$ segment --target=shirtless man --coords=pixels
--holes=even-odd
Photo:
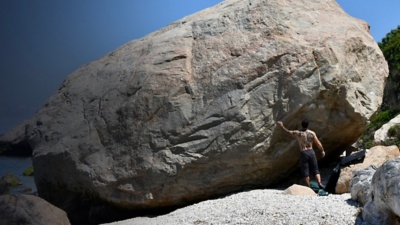
[[[282,121],[278,121],[277,123],[282,129],[296,138],[298,142],[300,149],[301,153],[300,160],[301,171],[306,183],[309,188],[310,186],[309,166],[313,170],[320,188],[324,188],[321,182],[321,178],[319,170],[315,153],[313,149],[313,144],[314,142],[322,152],[322,157],[326,156],[325,155],[324,149],[316,134],[312,131],[308,129],[308,121],[304,120],[302,123],[302,131],[296,130],[289,130],[284,126]]]

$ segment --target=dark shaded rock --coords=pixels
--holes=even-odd
[[[1,181],[2,180],[8,184],[10,186],[15,186],[22,185],[22,183],[19,178],[15,175],[11,173],[8,173],[4,175],[1,177]]]
[[[38,197],[30,195],[0,195],[0,224],[5,224],[32,225],[46,224],[57,225],[70,225],[69,219],[67,217],[66,213],[58,208],[50,204],[46,201]]]
[[[10,192],[9,186],[8,183],[1,179],[0,180],[0,195],[7,194]]]
[[[28,125],[29,121],[24,121],[16,127],[2,136],[0,136],[0,155],[7,156],[29,157],[32,156],[32,152],[33,150],[28,141],[27,130]]]

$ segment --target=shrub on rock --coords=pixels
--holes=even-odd
[[[34,175],[34,171],[33,166],[31,166],[27,168],[23,171],[23,175],[26,176],[33,176]]]
[[[4,175],[1,179],[7,183],[7,184],[11,186],[15,186],[22,185],[22,184],[21,180],[14,174],[12,173],[8,173]]]

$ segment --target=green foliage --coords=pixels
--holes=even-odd
[[[371,139],[367,139],[369,140],[364,140],[363,144],[363,148],[368,149],[372,148],[373,146],[374,148],[374,141]]]
[[[384,55],[389,65],[389,67],[395,69],[400,70],[400,26],[398,26],[398,27],[387,34],[382,40],[382,42],[378,43],[378,44]],[[396,80],[400,80],[400,78],[399,77],[395,77]]]
[[[400,105],[398,100],[400,97],[400,25],[396,28],[389,32],[378,44],[389,66],[389,82],[392,86],[386,90],[390,90],[384,95],[389,95],[390,98],[386,101],[384,96],[384,101],[381,107],[382,111],[378,113],[368,126],[367,130],[364,133],[360,138],[358,143],[358,147],[369,148],[374,147],[374,133],[385,124],[400,113]],[[389,137],[385,144],[390,145],[400,145],[400,127],[395,126],[390,128],[388,132]],[[395,99],[395,101],[390,101],[390,99]]]
[[[384,124],[388,122],[400,113],[400,108],[393,108],[381,112],[376,115],[376,116],[371,122],[368,127],[368,129],[372,129],[376,130],[383,126]]]
[[[394,92],[400,93],[400,29],[400,25],[395,29],[394,29],[387,34],[378,45],[382,51],[387,62],[389,66],[389,77],[390,81],[394,84]],[[400,113],[400,106],[394,105],[387,102],[382,105],[382,111],[373,119],[369,125],[367,130],[361,138],[362,142],[365,146],[372,147],[373,143],[373,134],[383,125],[389,121]],[[395,144],[399,142],[400,138],[400,128],[396,126],[390,128],[389,133],[390,138],[388,138],[387,144]],[[394,94],[393,92],[388,94]]]
[[[397,138],[388,138],[385,142],[385,144],[386,146],[397,145],[397,147],[400,143],[400,139],[396,137]]]
[[[370,148],[374,146],[374,135],[375,131],[379,129],[385,124],[395,117],[400,114],[400,108],[396,107],[395,108],[389,109],[381,112],[377,114],[373,120],[372,120],[367,129],[362,136],[361,135],[360,141],[362,145],[361,147],[369,149]],[[396,128],[393,128],[392,131],[395,135],[400,134],[400,132],[400,128],[396,126]],[[387,141],[395,142],[399,142],[400,138],[400,135],[399,136],[398,138],[393,138]],[[395,144],[393,143],[385,143],[389,145]]]
[[[26,176],[33,176],[34,175],[34,171],[33,166],[31,166],[29,167],[23,171],[23,175]]]
[[[389,74],[385,89],[383,101],[382,105],[382,109],[387,109],[400,105],[400,25],[397,28],[391,31],[384,37],[380,43],[378,44],[388,64],[389,68]]]
[[[389,128],[388,133],[388,137],[385,142],[385,145],[399,145],[400,143],[400,126],[398,125],[393,125],[393,126]]]
[[[398,125],[393,125],[393,126],[389,128],[388,132],[388,136],[391,137],[396,137],[400,135],[400,129]]]

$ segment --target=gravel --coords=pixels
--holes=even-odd
[[[168,214],[154,217],[138,217],[122,221],[106,224],[109,225],[204,225],[237,225],[235,224],[267,225],[369,225],[361,219],[362,206],[357,202],[352,200],[349,193],[337,195],[338,194],[330,194],[327,196],[296,196],[283,194],[283,190],[294,184],[306,185],[299,171],[297,171],[287,178],[273,189],[261,189],[242,192],[216,199],[201,202],[178,209]],[[322,182],[326,184],[331,174],[332,169],[337,165],[335,164],[320,168]]]
[[[267,189],[261,190],[254,190],[230,195],[219,199],[209,200],[178,209],[168,214],[155,217],[139,217],[112,223],[108,225],[134,225],[138,224],[142,225],[195,224],[201,225],[216,224],[260,224],[283,225],[339,225],[354,224],[359,225],[363,224],[362,219],[358,217],[360,214],[361,209],[358,203],[351,200],[350,194],[343,194],[339,195],[331,194],[327,196],[296,196],[283,194],[283,190]]]

